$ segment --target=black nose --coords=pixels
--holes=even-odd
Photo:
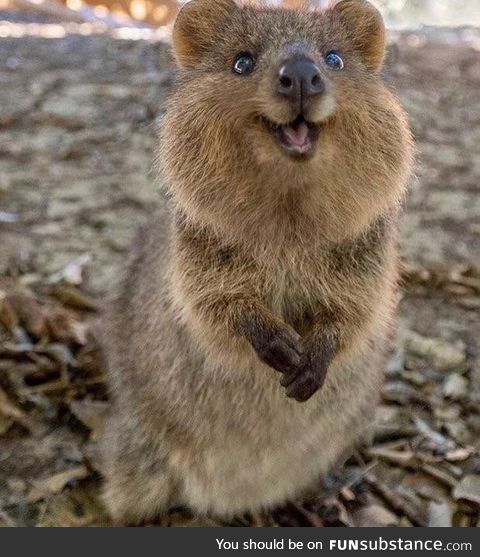
[[[323,93],[324,89],[324,84],[319,69],[312,60],[305,57],[293,58],[286,61],[279,67],[278,76],[277,90],[280,95],[287,97],[296,102],[302,102],[309,97]]]

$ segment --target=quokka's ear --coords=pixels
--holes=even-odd
[[[341,0],[332,9],[334,14],[340,18],[348,34],[349,39],[356,49],[361,53],[365,65],[371,70],[376,71],[380,69],[384,61],[386,50],[386,31],[382,15],[371,3],[366,0]]]
[[[230,14],[239,8],[234,0],[190,0],[181,10],[177,16],[173,31],[173,50],[177,61],[181,67],[188,67],[196,64],[215,41],[216,36],[223,23]]]

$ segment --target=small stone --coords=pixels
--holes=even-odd
[[[456,441],[461,444],[468,445],[472,440],[472,435],[470,431],[462,420],[458,420],[453,422],[449,422],[444,425],[444,428],[449,437],[453,438]]]
[[[460,340],[454,343],[445,340],[441,338],[424,337],[410,330],[406,337],[406,346],[407,350],[418,356],[422,357],[435,367],[442,370],[448,370],[457,368],[465,363],[467,357],[465,344]]]
[[[460,406],[449,403],[447,406],[442,406],[436,407],[432,410],[436,419],[442,422],[450,422],[458,420],[460,417],[462,410]]]
[[[480,415],[473,415],[468,418],[468,424],[469,426],[475,433],[480,434]]]
[[[471,296],[472,297],[465,297],[461,298],[457,301],[458,305],[459,305],[464,308],[470,310],[476,310],[480,309],[480,298]]]
[[[360,509],[353,514],[354,524],[359,527],[385,527],[398,525],[399,518],[389,510],[382,506],[377,504],[374,504],[367,506]]]
[[[11,477],[6,480],[7,485],[10,490],[17,493],[25,493],[27,489],[27,484],[23,479],[15,477]]]
[[[464,399],[467,395],[469,386],[469,382],[467,378],[457,373],[453,373],[446,377],[443,384],[442,391],[444,396],[452,400],[460,400]]]
[[[6,63],[6,67],[11,70],[17,69],[20,66],[21,62],[19,58],[14,56],[11,56],[7,58]]]
[[[474,475],[468,475],[464,477],[454,490],[453,495],[456,500],[464,500],[480,505],[480,475],[476,474]]]
[[[452,523],[453,511],[451,507],[448,503],[437,503],[432,501],[429,505],[428,512],[428,527],[451,527]]]
[[[375,441],[381,441],[412,434],[415,433],[415,429],[412,423],[410,415],[408,411],[400,407],[393,405],[379,405],[376,410],[373,426],[373,433]]]
[[[387,365],[387,373],[392,376],[400,373],[404,369],[405,361],[405,352],[403,348],[398,348],[392,356],[389,361]]]
[[[0,211],[0,223],[5,224],[11,224],[16,223],[19,219],[18,215],[15,213]]]

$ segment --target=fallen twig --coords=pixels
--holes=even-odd
[[[426,522],[424,518],[413,506],[385,484],[377,479],[373,474],[370,473],[365,476],[365,480],[369,483],[373,490],[397,513],[405,515],[415,526],[426,526]]]

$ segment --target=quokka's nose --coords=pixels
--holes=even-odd
[[[300,58],[296,57],[287,60],[281,64],[278,73],[277,91],[280,95],[288,98],[295,102],[302,102],[308,98],[313,96],[323,94],[325,86],[319,69],[313,61],[305,57]]]

